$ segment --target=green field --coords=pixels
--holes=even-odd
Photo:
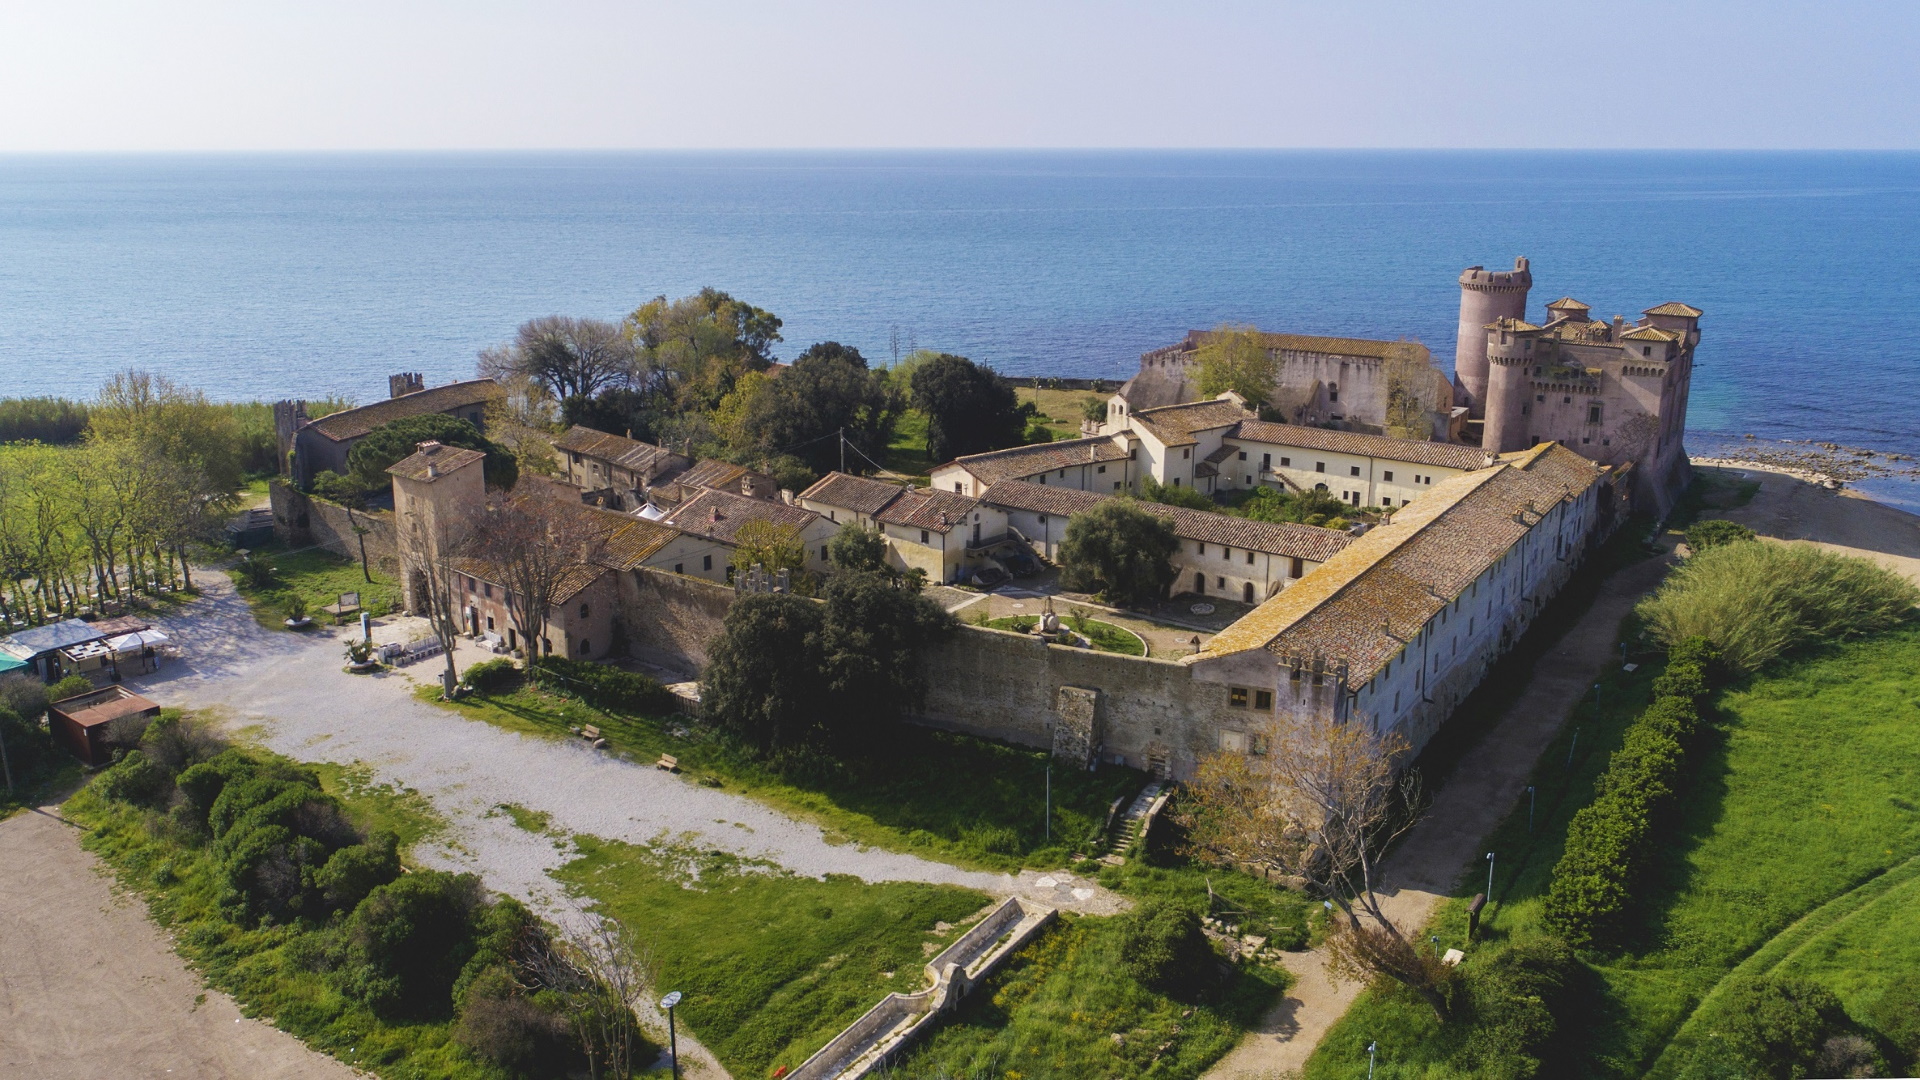
[[[903,724],[864,761],[821,765],[802,775],[779,775],[754,762],[684,716],[649,717],[601,709],[530,686],[490,694],[477,693],[452,704],[440,701],[437,686],[416,692],[421,700],[509,730],[552,738],[570,738],[569,727],[598,726],[614,750],[642,764],[672,753],[688,779],[752,797],[784,812],[820,824],[834,840],[910,852],[972,868],[999,870],[1064,866],[1102,824],[1111,801],[1136,792],[1145,780],[1136,770],[1109,766],[1095,773],[1065,769],[1053,771],[1051,834],[1048,825],[1047,752]]]
[[[1146,653],[1142,639],[1131,632],[1107,622],[1091,619],[1075,620],[1069,617],[1062,622],[1068,628],[1084,634],[1091,642],[1095,650],[1143,657]],[[1028,633],[1038,621],[1039,616],[1019,615],[990,620],[982,624],[990,628]]]
[[[290,551],[268,547],[256,552],[254,558],[273,567],[272,582],[256,588],[237,569],[228,571],[242,597],[248,602],[258,623],[270,629],[284,629],[286,603],[293,594],[303,598],[317,629],[331,626],[331,619],[319,609],[337,602],[342,593],[359,592],[362,606],[377,617],[396,609],[399,604],[399,585],[379,571],[372,571],[373,583],[368,583],[358,560],[343,557],[321,548],[313,547]]]
[[[1594,981],[1580,1015],[1562,1019],[1555,1076],[1680,1077],[1697,1049],[1711,1045],[1716,994],[1733,980],[1774,973],[1809,977],[1835,990],[1854,1019],[1875,1030],[1911,1059],[1920,1049],[1920,804],[1920,627],[1910,627],[1786,662],[1718,696],[1719,726],[1698,754],[1653,875],[1638,895],[1639,924],[1623,954],[1589,957]],[[1646,693],[1651,669],[1610,680],[1602,695],[1615,701],[1596,722],[1589,703],[1544,756],[1535,777],[1540,799],[1530,837],[1523,802],[1487,845],[1500,854],[1487,943],[1474,947],[1466,964],[1542,932],[1541,903],[1572,812],[1591,799],[1592,782]],[[1422,1005],[1396,988],[1370,989],[1321,1044],[1307,1077],[1364,1076],[1366,1042],[1379,1040],[1381,1077],[1445,1076],[1463,1060],[1472,1032],[1465,1024],[1443,1029]],[[1430,931],[1451,947],[1465,942],[1464,899],[1445,905]],[[1576,725],[1583,745],[1569,771],[1565,763]],[[1479,890],[1471,873],[1462,894]]]
[[[554,873],[558,880],[585,895],[632,933],[657,966],[659,988],[685,993],[678,1015],[736,1077],[765,1076],[772,1068],[797,1065],[889,992],[921,990],[926,957],[954,939],[955,932],[937,932],[936,925],[966,926],[992,902],[988,896],[968,889],[903,882],[867,883],[851,877],[809,878],[726,854],[671,846],[643,847],[576,836],[580,857]]]

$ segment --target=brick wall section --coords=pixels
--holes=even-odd
[[[646,567],[617,574],[620,614],[630,656],[691,675],[707,665],[709,644],[720,634],[724,618],[736,595],[730,586]]]
[[[291,548],[318,546],[356,561],[360,558],[359,538],[355,535],[346,509],[336,504],[303,494],[283,481],[276,480],[269,483],[270,504],[274,515],[276,537]],[[369,531],[365,536],[367,559],[373,567],[392,578],[399,575],[394,516],[387,510],[354,511],[352,518]]]

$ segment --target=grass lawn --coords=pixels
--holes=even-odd
[[[704,852],[672,846],[643,847],[576,836],[580,856],[553,875],[631,931],[657,964],[659,988],[685,994],[677,1014],[735,1077],[760,1077],[779,1066],[794,1067],[891,991],[914,992],[924,987],[923,964],[992,902],[985,894],[951,886],[895,882],[870,884],[851,877],[806,878],[716,851]]]
[[[1909,1057],[1920,1053],[1920,796],[1913,779],[1920,767],[1920,627],[1911,627],[1785,662],[1719,696],[1720,728],[1701,751],[1640,907],[1645,918],[1622,955],[1589,957],[1595,978],[1591,1007],[1563,1019],[1560,1076],[1676,1077],[1713,1028],[1715,993],[1737,969],[1740,978],[1776,972],[1816,979],[1838,993],[1853,1017],[1886,1035]],[[1543,931],[1540,906],[1572,812],[1591,799],[1593,783],[1635,708],[1645,702],[1651,667],[1610,679],[1603,692],[1604,716],[1596,722],[1589,701],[1536,771],[1539,801],[1530,837],[1524,801],[1487,845],[1499,854],[1489,940],[1470,951],[1468,961]],[[1417,1001],[1395,989],[1371,988],[1322,1043],[1305,1073],[1309,1078],[1364,1075],[1366,1042],[1380,1040],[1382,1077],[1426,1076],[1457,1053],[1467,1032],[1443,1030]],[[1465,901],[1457,898],[1444,906],[1429,931],[1450,947],[1464,941]],[[1564,765],[1575,725],[1583,732],[1571,771]]]
[[[1104,404],[1112,394],[1081,390],[1065,390],[1025,387],[1015,387],[1020,403],[1034,402],[1041,414],[1047,418],[1047,424],[1055,439],[1079,437],[1083,402],[1090,397]]]
[[[1135,634],[1113,624],[1093,619],[1071,620],[1062,620],[1067,627],[1081,633],[1091,641],[1095,650],[1137,656],[1147,655],[1143,641]],[[990,628],[1027,632],[1038,622],[1039,615],[1019,615],[990,620],[983,624]]]
[[[331,625],[331,619],[319,610],[337,602],[341,593],[359,592],[363,607],[379,616],[399,606],[399,585],[375,570],[372,584],[367,583],[358,559],[349,559],[317,547],[289,551],[269,547],[258,551],[255,557],[275,567],[272,583],[259,589],[249,584],[238,571],[227,571],[243,597],[247,600],[257,621],[266,628],[284,630],[285,606],[289,597],[297,594],[305,599],[316,628],[324,630]]]
[[[899,418],[885,463],[887,468],[921,484],[925,484],[933,466],[940,463],[932,460],[927,453],[927,439],[928,417],[917,409],[909,409]]]
[[[507,729],[553,738],[569,738],[568,727],[597,725],[614,749],[643,764],[672,753],[689,779],[753,797],[791,815],[820,824],[836,840],[911,852],[968,867],[995,870],[1064,866],[1102,824],[1111,801],[1139,790],[1145,778],[1134,770],[1110,766],[1093,773],[1062,769],[1052,772],[1052,840],[1047,839],[1047,752],[902,724],[891,746],[876,749],[869,762],[821,769],[805,777],[783,777],[756,764],[684,716],[648,717],[607,711],[528,686],[493,694],[477,694],[452,704],[441,702],[437,686],[417,690],[419,699]]]
[[[898,1076],[934,1080],[1076,1080],[1125,1076],[1178,1080],[1199,1076],[1231,1048],[1289,984],[1287,973],[1273,966],[1244,965],[1233,968],[1214,991],[1196,1001],[1175,1000],[1139,984],[1121,966],[1119,927],[1116,918],[1063,914],[1058,924],[1003,966],[897,1067]],[[1299,896],[1233,872],[1194,868],[1160,869],[1132,859],[1123,867],[1103,869],[1101,883],[1136,898],[1171,897],[1204,909],[1209,881],[1225,907],[1241,912],[1245,931],[1295,937],[1304,944],[1311,905]]]
[[[125,886],[143,895],[153,919],[173,936],[175,949],[215,987],[232,994],[246,1015],[270,1020],[317,1050],[394,1080],[435,1077],[459,1080],[507,1080],[503,1071],[478,1061],[451,1041],[449,1022],[387,1023],[341,994],[303,958],[312,951],[315,934],[280,925],[244,930],[218,917],[215,906],[221,885],[208,851],[154,835],[145,825],[146,812],[97,798],[89,788],[66,802],[65,815],[89,828],[83,845],[105,860]],[[431,835],[438,825],[418,794],[369,785],[363,770],[324,766],[321,775],[325,789],[342,799],[355,822],[396,829],[405,839]]]

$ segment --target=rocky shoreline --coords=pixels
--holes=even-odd
[[[1812,440],[1779,442],[1747,436],[1745,440],[1718,438],[1712,439],[1708,453],[1691,456],[1698,465],[1755,466],[1792,474],[1833,489],[1868,479],[1896,479],[1920,482],[1920,463],[1913,456]]]

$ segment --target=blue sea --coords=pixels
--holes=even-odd
[[[1143,351],[1228,320],[1295,332],[1417,339],[1451,360],[1460,269],[1530,256],[1536,281],[1530,312],[1564,294],[1586,301],[1601,318],[1679,299],[1706,310],[1690,419],[1696,452],[1723,436],[1820,440],[1920,455],[1920,153],[1171,152],[699,152],[0,157],[0,394],[90,395],[108,373],[133,366],[164,371],[221,399],[341,395],[365,402],[384,395],[388,372],[421,370],[432,383],[472,375],[476,353],[531,316],[561,313],[617,318],[648,298],[717,286],[784,318],[783,356],[832,338],[885,363],[897,343],[963,353],[1011,374],[1126,377]]]

